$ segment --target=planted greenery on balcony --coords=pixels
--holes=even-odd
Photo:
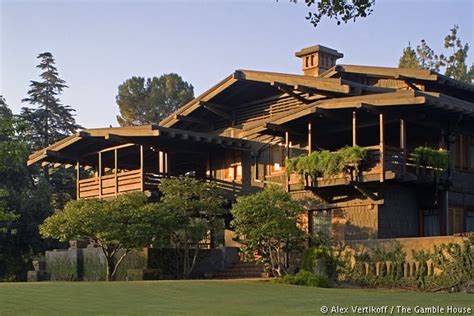
[[[429,169],[433,171],[436,176],[440,176],[442,172],[448,169],[450,164],[449,157],[449,152],[443,149],[439,149],[439,150],[427,147],[420,146],[414,149],[412,155],[417,171]]]
[[[299,174],[302,178],[309,176],[313,178],[322,177],[329,177],[337,175],[349,169],[349,168],[358,171],[362,162],[367,159],[367,153],[369,149],[357,146],[349,147],[345,147],[333,152],[326,150],[312,152],[311,154],[297,157],[286,160],[286,171],[288,175],[295,173]]]

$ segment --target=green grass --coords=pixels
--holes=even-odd
[[[409,306],[444,306],[448,305],[474,307],[474,295],[466,294],[431,293],[419,293],[383,290],[349,289],[325,289],[296,286],[257,281],[232,280],[234,281],[175,281],[107,282],[54,282],[32,283],[0,283],[0,315],[167,315],[171,314],[188,315],[319,315],[321,305],[331,306],[336,305],[349,306],[353,305],[364,306],[400,305]]]

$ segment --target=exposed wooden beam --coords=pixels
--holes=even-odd
[[[293,88],[294,90],[299,91],[305,93],[321,95],[325,97],[340,97],[346,95],[346,93],[340,93],[327,91],[315,88],[316,87],[309,87],[304,85],[296,84]]]
[[[284,133],[288,133],[296,135],[303,135],[305,134],[296,131],[289,127],[276,124],[272,123],[266,123],[265,126],[267,129],[272,130],[278,132]]]
[[[232,121],[233,120],[233,116],[227,113],[222,111],[219,109],[211,105],[204,105],[203,107],[213,113],[225,119],[227,119]]]
[[[376,195],[365,188],[356,183],[352,183],[352,185],[354,188],[355,189],[373,202],[380,201],[382,198]]]
[[[309,100],[298,94],[293,91],[294,89],[294,87],[288,85],[280,82],[271,82],[271,85],[286,93],[292,97],[305,104],[308,104],[315,101]]]
[[[211,125],[212,123],[211,121],[203,118],[194,117],[190,116],[180,115],[175,115],[174,118],[176,120],[186,122],[199,124],[206,125]]]
[[[373,105],[367,103],[361,102],[360,101],[360,105],[359,103],[356,108],[359,108],[366,111],[371,113],[378,114],[380,113],[380,109]]]
[[[208,106],[220,109],[226,111],[233,111],[233,107],[228,105],[218,104],[211,102],[203,101],[199,101],[200,105],[204,106]]]

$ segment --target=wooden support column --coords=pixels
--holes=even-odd
[[[79,200],[80,198],[80,163],[81,162],[77,161],[76,166],[76,199]]]
[[[352,140],[353,146],[356,146],[357,144],[357,124],[356,115],[356,111],[353,111],[352,114]]]
[[[290,157],[290,150],[289,133],[287,132],[285,132],[285,162],[286,164],[286,159],[289,159]],[[286,184],[285,182],[285,186],[287,193],[289,190],[289,176],[286,176],[285,178]],[[285,167],[286,169],[286,166]]]
[[[98,172],[99,190],[99,199],[101,199],[102,195],[102,154],[100,151],[98,154]]]
[[[406,134],[406,123],[404,119],[402,119],[404,118],[400,119],[400,147],[402,151],[403,165],[403,172],[406,172],[407,154]]]
[[[141,191],[144,191],[144,152],[143,145],[140,145],[140,167],[141,185]]]
[[[159,171],[162,175],[163,174],[165,173],[164,160],[164,153],[163,151],[159,151],[158,155],[159,163]]]
[[[312,124],[310,121],[308,124],[308,153],[309,155],[312,151]]]
[[[169,168],[168,153],[166,152],[164,152],[164,169],[167,176],[169,176]]]
[[[117,148],[115,149],[114,150],[114,168],[115,188],[114,193],[115,191],[115,197],[119,196],[118,195],[118,152]]]
[[[385,161],[384,152],[385,147],[384,136],[384,117],[383,113],[379,113],[379,126],[380,132],[379,130],[380,136],[380,163],[380,182],[384,182],[385,178],[385,172],[384,159]]]

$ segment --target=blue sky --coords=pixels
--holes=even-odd
[[[337,26],[334,21],[325,20],[316,29],[304,19],[308,10],[303,3],[293,4],[286,0],[253,0],[97,1],[16,1],[0,0],[0,94],[4,95],[15,113],[20,111],[22,98],[26,97],[30,80],[38,78],[36,55],[48,50],[55,56],[60,75],[70,87],[62,96],[62,102],[76,108],[78,122],[87,127],[115,126],[118,109],[115,100],[118,85],[131,76],[158,76],[164,73],[176,72],[193,85],[196,96],[238,68],[293,73],[300,73],[300,63],[293,53],[304,47],[316,44],[326,45],[345,54],[339,63],[386,66],[396,66],[402,50],[410,41],[414,47],[423,38],[437,52],[442,51],[443,39],[453,25],[458,23],[462,40],[473,45],[469,60],[474,61],[474,0],[431,0],[401,1],[377,0],[372,16],[354,23]]]

